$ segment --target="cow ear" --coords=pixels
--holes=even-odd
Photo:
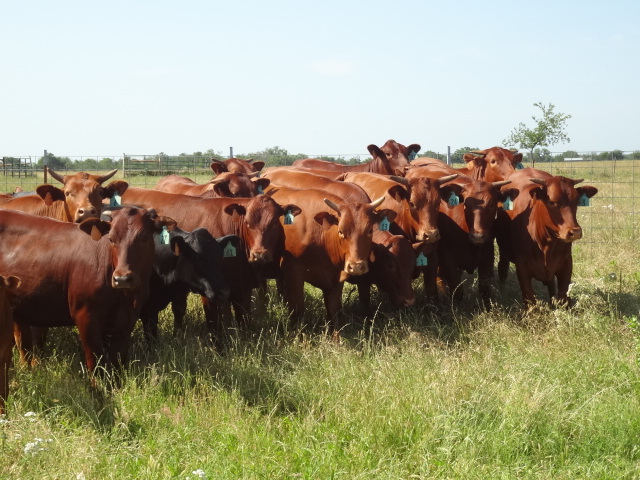
[[[282,212],[280,215],[290,214],[294,216],[294,217],[299,215],[303,212],[302,211],[297,205],[293,204],[287,204],[281,206],[282,210]]]
[[[328,212],[318,212],[314,217],[314,220],[319,224],[326,230],[330,228],[330,227],[339,223],[338,218],[334,215]]]
[[[45,202],[49,207],[54,201],[59,200],[65,201],[65,196],[63,190],[57,187],[52,185],[45,184],[37,187],[36,192]]]
[[[163,231],[163,227],[166,227],[168,231],[174,230],[177,226],[177,222],[173,219],[169,217],[165,216],[157,216],[153,218],[154,224],[154,229],[155,233],[159,233]]]
[[[102,187],[101,193],[103,198],[112,198],[116,194],[122,196],[125,192],[129,186],[127,182],[122,180],[115,180],[107,185],[106,187]]]
[[[376,259],[375,251],[374,251],[377,244],[373,243],[372,248],[369,256],[369,260],[371,263],[375,263]]]
[[[79,224],[79,229],[91,236],[94,241],[98,241],[105,235],[109,232],[111,226],[109,222],[106,222],[99,219],[93,218],[85,220]]]
[[[210,167],[215,174],[218,175],[220,174],[228,171],[226,165],[222,163],[214,162],[212,162],[210,166]]]
[[[480,156],[470,153],[466,153],[463,155],[463,159],[467,165],[467,169],[472,169],[476,167],[480,167],[484,164],[485,160],[485,156]]]
[[[246,215],[246,208],[243,206],[236,203],[232,203],[224,207],[224,212],[232,217],[232,221],[239,221],[241,216]]]
[[[233,196],[230,190],[229,189],[229,181],[219,181],[221,182],[217,182],[213,183],[213,187],[212,189],[214,193],[220,197],[231,197]]]
[[[513,165],[516,166],[517,164],[522,162],[523,158],[523,154],[521,153],[515,153],[514,156],[513,161]]]
[[[590,198],[596,195],[598,191],[598,189],[592,186],[583,186],[576,189],[578,192],[579,196],[585,195],[589,198]]]
[[[501,190],[500,193],[500,200],[501,202],[505,202],[508,198],[512,201],[514,201],[518,196],[520,192],[518,189],[514,188],[507,188],[509,189]]]
[[[177,235],[170,238],[170,245],[171,249],[174,254],[174,255],[179,256],[180,254],[180,249],[184,250],[186,245],[185,239],[182,237]]]
[[[461,204],[464,199],[464,188],[457,184],[453,183],[449,183],[444,185],[439,188],[440,194],[443,201],[448,202],[451,197],[452,193],[461,198]]]
[[[409,195],[407,191],[403,186],[399,185],[395,185],[395,186],[389,188],[387,192],[388,194],[398,202],[409,199]]]
[[[217,243],[223,247],[224,247],[230,242],[235,249],[240,248],[241,244],[241,239],[239,236],[235,235],[225,235],[227,236],[220,237],[215,239]]]
[[[265,164],[265,162],[263,161],[252,161],[251,164],[253,167],[255,172],[259,172],[260,171],[264,168]]]
[[[538,199],[544,199],[546,196],[546,187],[544,186],[539,186],[532,188],[529,192],[531,198]]]
[[[378,222],[382,221],[385,217],[389,222],[393,222],[397,216],[397,212],[393,210],[389,209],[380,209],[375,211],[375,221]]]
[[[21,283],[21,279],[20,278],[13,275],[9,275],[5,276],[0,275],[0,278],[2,278],[2,282],[7,289],[11,291],[15,290],[19,287]]]
[[[256,188],[262,189],[263,192],[270,184],[270,180],[267,178],[259,178],[255,179],[252,179],[252,183],[256,184]]]
[[[374,158],[378,157],[380,158],[384,158],[386,157],[384,153],[379,147],[374,144],[372,144],[367,147],[367,149],[372,156]]]
[[[409,156],[413,153],[417,154],[420,150],[421,149],[421,145],[417,144],[409,144],[411,145],[407,146],[407,149]]]

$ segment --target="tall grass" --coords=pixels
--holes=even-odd
[[[528,312],[521,308],[519,291],[513,273],[504,287],[495,287],[495,307],[488,313],[480,308],[473,277],[466,277],[464,302],[429,305],[418,288],[418,306],[395,312],[381,295],[373,295],[380,305],[370,325],[365,323],[352,286],[345,286],[344,300],[347,323],[341,344],[335,344],[323,333],[323,303],[316,290],[309,287],[305,324],[317,326],[301,333],[288,331],[286,309],[272,288],[248,332],[231,331],[220,349],[209,343],[198,298],[191,296],[186,333],[173,339],[171,311],[162,312],[160,342],[146,346],[138,329],[134,334],[131,363],[120,380],[103,373],[98,390],[91,388],[84,372],[76,333],[71,329],[55,329],[37,368],[15,367],[7,415],[0,425],[0,478],[198,478],[202,474],[208,478],[403,479],[413,478],[510,479],[640,478],[640,331],[637,326],[640,286],[636,247],[615,234],[616,249],[582,243],[574,247],[576,268],[571,295],[577,303],[571,310],[552,308],[543,303]],[[595,204],[581,211],[596,227],[611,220],[594,212],[603,205]],[[595,231],[586,225],[585,240]],[[545,289],[539,288],[540,298],[546,298]],[[614,190],[616,199],[627,194]],[[635,222],[621,215],[620,222]]]

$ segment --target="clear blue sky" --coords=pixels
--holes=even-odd
[[[539,113],[533,102],[554,103],[558,112],[572,115],[567,130],[571,143],[552,147],[552,151],[640,150],[640,0],[582,1],[347,1],[193,1],[0,1],[0,155],[41,155],[44,148],[58,156],[184,153],[212,149],[226,155],[232,145],[236,154],[254,152],[275,146],[310,155],[364,154],[369,143],[380,145],[392,138],[403,144],[420,143],[422,148],[441,152],[467,146],[485,148],[499,144],[521,122],[532,125],[531,117]]]

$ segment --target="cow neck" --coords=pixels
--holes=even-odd
[[[344,269],[345,258],[342,254],[340,246],[340,238],[338,234],[338,228],[336,225],[332,225],[328,230],[321,229],[321,235],[323,240],[323,244],[331,262],[334,266],[340,270]]]
[[[379,173],[391,175],[395,173],[391,171],[391,167],[387,160],[380,157],[374,157],[371,161],[367,163],[367,167],[365,171],[371,173]],[[379,167],[382,166],[382,168]]]
[[[557,236],[557,229],[551,220],[550,215],[546,206],[542,200],[534,200],[532,205],[527,228],[531,237],[545,256],[545,265],[547,262],[547,256],[553,244],[558,243]],[[530,219],[534,219],[533,223]]]

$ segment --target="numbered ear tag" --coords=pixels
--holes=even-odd
[[[507,197],[505,201],[503,202],[502,206],[503,210],[508,211],[513,210],[513,202],[510,197]]]
[[[428,264],[428,260],[426,256],[425,256],[423,252],[422,252],[417,256],[416,261],[416,266],[427,266]]]
[[[110,200],[110,202],[109,206],[111,207],[115,207],[120,206],[122,205],[121,201],[121,197],[118,193],[114,193]]]
[[[583,193],[580,197],[578,202],[578,206],[590,206],[590,200],[588,196],[587,198],[587,195]]]
[[[236,257],[236,249],[231,242],[230,240],[225,247],[223,251],[223,257],[225,258]]]
[[[293,224],[294,220],[294,216],[291,210],[288,210],[284,217],[284,223],[285,225],[289,225]]]
[[[389,231],[390,225],[390,223],[386,216],[379,222],[379,230],[384,231]]]
[[[523,164],[520,162],[519,162],[515,165],[515,169],[520,170],[520,169],[524,169],[525,168]]]
[[[258,186],[257,190],[259,194],[264,194],[264,193],[263,189],[261,185],[258,185]]]
[[[456,206],[460,204],[460,198],[452,191],[450,196],[448,200],[448,205],[451,206]]]
[[[415,159],[417,155],[417,152],[413,151],[410,151],[408,156],[408,160],[411,161]]]
[[[160,234],[160,243],[164,245],[168,245],[170,242],[170,236],[166,226],[163,226],[162,231]]]

